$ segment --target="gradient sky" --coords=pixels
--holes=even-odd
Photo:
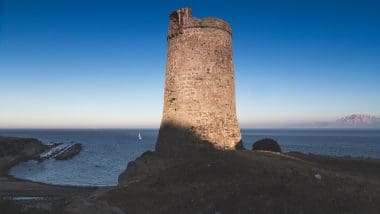
[[[107,128],[158,127],[161,119],[166,58],[166,37],[168,25],[168,13],[187,4],[191,6],[195,17],[217,16],[232,23],[238,116],[242,127],[263,127],[309,121],[333,120],[344,115],[356,113],[380,114],[380,4],[378,0],[319,0],[297,1],[195,0],[184,1],[176,0],[146,1],[95,0],[0,0],[0,128]]]

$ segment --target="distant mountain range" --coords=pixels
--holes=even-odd
[[[321,122],[313,123],[312,127],[319,128],[380,128],[380,118],[378,117],[365,114],[351,114],[353,115],[346,116],[336,120],[337,121],[329,122]]]
[[[380,129],[380,117],[366,114],[353,114],[351,115],[345,116],[336,120],[330,121],[306,122],[282,123],[252,124],[244,124],[244,126],[251,128],[274,128],[278,129],[287,128],[295,129],[304,128],[313,128],[330,129],[328,128],[337,129],[351,129],[349,128],[356,129],[354,128],[363,129]]]
[[[363,114],[354,114],[338,119],[335,124],[339,124],[343,126],[355,127],[360,126],[365,126],[380,125],[380,118],[374,116]]]

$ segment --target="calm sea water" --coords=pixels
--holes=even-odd
[[[40,140],[45,143],[59,142],[68,143],[81,143],[85,146],[80,154],[69,160],[63,161],[47,160],[41,163],[34,161],[30,161],[19,164],[11,169],[10,174],[16,177],[28,179],[47,183],[73,185],[93,185],[100,186],[117,185],[117,177],[126,167],[128,162],[135,159],[145,151],[154,149],[155,142],[158,134],[158,130],[0,130],[0,136],[32,137]],[[306,153],[311,153],[344,156],[367,157],[380,158],[380,130],[288,130],[266,129],[242,129],[244,147],[251,148],[253,142],[259,139],[270,137],[276,139],[279,143],[284,151],[298,151]],[[143,138],[143,141],[138,141],[138,134],[140,131]]]

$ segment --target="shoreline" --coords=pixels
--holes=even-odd
[[[39,160],[39,155],[54,147],[47,145],[36,139],[30,138],[6,137],[0,137],[0,202],[7,204],[9,200],[17,204],[13,206],[18,206],[18,205],[30,207],[42,207],[46,210],[52,210],[53,204],[76,197],[88,197],[93,193],[101,189],[106,189],[111,187],[81,186],[67,185],[60,185],[52,184],[14,177],[15,176],[9,174],[11,168],[23,162],[31,160]],[[16,198],[21,198],[24,200],[19,200]]]

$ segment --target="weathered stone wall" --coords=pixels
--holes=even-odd
[[[210,144],[216,149],[227,150],[234,149],[238,143],[241,143],[241,136],[236,114],[234,77],[232,53],[231,25],[220,19],[214,18],[199,19],[191,17],[191,8],[183,8],[172,13],[168,36],[168,49],[163,116],[156,148],[157,152],[174,152],[178,149],[185,148],[191,145]]]

